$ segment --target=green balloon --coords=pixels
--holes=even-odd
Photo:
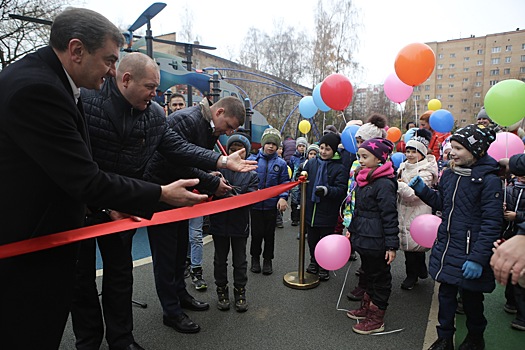
[[[525,117],[525,84],[523,81],[515,79],[509,79],[500,82],[491,87],[487,93],[484,100],[484,105],[488,116],[496,123],[502,126],[509,126],[516,123]]]

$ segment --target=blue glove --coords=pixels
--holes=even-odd
[[[328,191],[327,187],[325,186],[316,186],[315,193],[316,196],[322,197],[326,195]]]
[[[418,192],[422,192],[423,190],[426,186],[423,180],[420,176],[416,176],[412,178],[408,184],[409,187],[413,188],[416,193]]]
[[[463,277],[467,279],[476,279],[480,277],[483,269],[481,264],[471,261],[468,260],[463,264],[462,269],[463,273]]]

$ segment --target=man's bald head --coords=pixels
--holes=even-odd
[[[125,73],[131,74],[134,78],[138,80],[142,79],[147,71],[154,69],[158,72],[160,72],[160,68],[156,62],[148,56],[142,53],[134,52],[126,55],[121,59],[117,69],[117,80],[120,80]]]

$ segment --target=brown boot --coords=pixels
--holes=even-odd
[[[371,300],[368,294],[364,293],[360,308],[355,310],[348,311],[347,313],[347,317],[357,320],[366,319]]]
[[[384,330],[384,320],[385,310],[379,309],[376,305],[371,302],[369,305],[368,314],[365,320],[359,323],[352,327],[353,331],[360,334],[368,334],[380,332]]]

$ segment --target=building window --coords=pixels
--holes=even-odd
[[[450,105],[447,105],[448,110],[449,109],[453,109],[453,105],[452,104],[448,104]]]
[[[441,59],[445,56],[443,54],[438,54],[438,59]]]
[[[521,55],[521,62],[525,62],[525,55]]]
[[[476,92],[474,95],[474,97],[478,98],[481,97],[481,93],[480,92]]]
[[[464,61],[470,61],[470,57],[464,57]]]
[[[418,95],[414,95],[414,99],[415,101],[419,101],[420,100],[420,96]]]
[[[492,76],[499,75],[499,69],[494,69],[490,71],[490,75]]]
[[[483,61],[482,60],[478,60],[477,63],[478,67],[479,66],[483,65]]]
[[[451,83],[447,86],[450,88],[453,88],[454,86],[455,85]]]
[[[464,92],[468,92],[468,88],[463,88],[462,91]]]
[[[468,101],[468,99],[462,99],[461,102],[463,103],[467,103]]]
[[[462,109],[461,111],[462,113],[466,113],[468,111],[466,109]]]
[[[442,97],[442,95],[441,94],[437,94],[436,97],[437,99],[441,99]]]
[[[475,87],[481,87],[482,86],[482,82],[475,82],[474,86],[475,84]]]
[[[470,51],[470,47],[465,47],[464,50],[466,51]]]
[[[474,107],[480,107],[480,103],[474,103]]]
[[[525,51],[525,43],[524,44],[523,43],[521,47],[523,51],[524,49]]]
[[[478,77],[482,76],[482,71],[477,71],[476,74],[477,78]]]
[[[420,91],[421,86],[420,88],[420,86],[416,86],[415,88],[414,86],[414,91]]]
[[[520,73],[525,73],[525,67],[520,67]]]
[[[425,91],[430,91],[430,85],[425,85]]]
[[[512,45],[507,45],[506,47],[506,51],[512,51]]]
[[[489,83],[490,86],[493,86],[497,84],[498,82],[498,80],[491,80]]]
[[[430,95],[425,95],[425,100],[430,100]]]
[[[437,67],[437,69],[443,69],[443,64],[438,64]]]
[[[483,50],[482,49],[478,49],[477,52],[478,55],[482,55],[483,54]]]
[[[443,75],[442,74],[438,74],[437,77],[438,80],[442,79]]]
[[[452,79],[454,78],[454,74],[449,74],[449,76],[448,77]]]
[[[491,64],[495,65],[493,64],[499,64],[500,62],[500,58],[492,58],[491,63]]]
[[[442,89],[442,84],[437,84],[437,89]]]
[[[510,57],[505,57],[505,63],[511,63],[511,57],[509,56]]]
[[[504,71],[503,75],[504,74],[505,75],[509,75],[510,73],[510,68],[505,68]]]
[[[493,47],[492,49],[492,53],[497,53],[501,52],[501,47],[497,46],[499,47]]]
[[[463,78],[463,82],[467,82],[470,80],[467,78]]]
[[[455,68],[455,64],[454,63],[450,63],[452,64],[449,64],[449,68]]]
[[[451,53],[450,56],[450,58],[455,58],[456,57],[455,53]]]
[[[468,72],[469,70],[468,66],[467,68],[466,66],[464,69],[463,67],[463,72]]]
[[[454,96],[453,94],[449,94],[448,97],[449,98],[451,99],[455,97]]]

